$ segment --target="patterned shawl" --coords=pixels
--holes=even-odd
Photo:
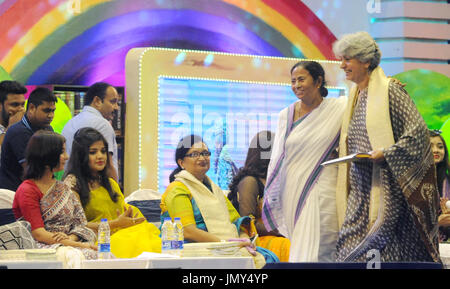
[[[81,241],[95,242],[96,236],[92,230],[86,227],[87,221],[80,203],[77,198],[67,185],[62,182],[58,181],[49,190],[47,194],[45,194],[41,200],[41,207],[42,217],[45,225],[45,229],[50,232],[63,232],[68,235],[74,234],[79,237]]]
[[[389,80],[379,66],[371,74],[369,82],[366,119],[366,126],[371,146],[374,150],[384,148],[384,155],[390,171],[400,186],[406,201],[411,209],[416,227],[430,255],[435,262],[440,262],[437,239],[438,233],[437,220],[438,216],[439,200],[436,183],[436,173],[430,145],[427,126],[411,99],[404,107],[392,107],[394,114],[398,116],[391,119],[389,103]],[[374,234],[384,221],[384,210],[382,184],[382,176],[384,172],[379,165],[374,164],[373,168],[372,185],[370,200],[370,214],[369,218],[370,230],[367,235]],[[346,210],[349,185],[348,180],[349,164],[341,164],[339,168],[338,183],[336,195],[339,226],[343,224]],[[351,92],[341,131],[339,151],[341,157],[347,155],[348,130],[359,91],[354,87]],[[400,136],[394,140],[394,135]]]

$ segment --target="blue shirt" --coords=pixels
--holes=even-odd
[[[80,113],[67,122],[63,129],[62,134],[66,139],[66,150],[69,156],[70,156],[72,148],[73,139],[76,132],[80,129],[86,127],[90,127],[95,129],[101,133],[106,140],[108,144],[108,151],[113,154],[112,160],[115,168],[118,174],[118,157],[116,137],[115,132],[112,126],[108,120],[106,120],[98,110],[88,105],[85,105]]]
[[[25,161],[25,151],[30,138],[35,132],[41,129],[50,130],[54,131],[50,126],[42,128],[32,126],[25,113],[22,120],[12,125],[7,131],[5,135],[1,150],[0,173],[0,188],[3,188],[15,191],[22,182],[23,173],[23,169],[22,165]]]

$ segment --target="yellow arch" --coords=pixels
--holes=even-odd
[[[279,32],[303,53],[307,58],[318,59],[326,59],[326,58],[313,42],[297,27],[285,17],[260,0],[245,1],[239,0],[222,0],[222,1],[240,8],[241,9],[250,13],[259,18]]]

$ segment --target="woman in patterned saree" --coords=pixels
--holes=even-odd
[[[372,258],[374,254],[380,256],[380,260],[385,262],[408,261],[432,261],[439,262],[437,224],[438,219],[439,195],[436,186],[436,175],[427,126],[408,94],[400,85],[389,80],[379,66],[381,55],[378,45],[366,31],[347,35],[335,43],[333,48],[336,56],[342,60],[341,67],[346,74],[346,78],[356,84],[351,90],[347,107],[343,120],[339,150],[340,156],[361,152],[371,152],[371,160],[341,164],[339,166],[337,193],[336,197],[340,230],[337,248],[337,261],[352,262],[365,262]]]
[[[338,144],[341,122],[346,103],[346,97],[334,98],[326,98],[328,92],[325,86],[325,72],[319,63],[312,61],[302,61],[293,66],[291,70],[292,89],[299,100],[280,112],[272,153],[267,175],[262,214],[265,226],[270,231],[277,229],[279,233],[288,238],[291,244],[289,262],[334,262],[338,230],[336,213],[335,192],[337,168],[332,166],[322,167],[321,163],[336,156],[336,149]]]
[[[62,170],[68,157],[65,151],[65,140],[63,136],[51,131],[41,131],[35,133],[29,141],[26,152],[26,158],[27,164],[25,172],[25,181],[17,188],[13,204],[13,210],[16,218],[22,218],[31,224],[32,235],[37,242],[37,248],[56,248],[62,245],[74,247],[81,250],[86,259],[96,259],[97,255],[95,244],[96,236],[93,231],[87,228],[87,222],[79,200],[72,192],[68,186],[54,178],[54,173]]]
[[[108,145],[101,133],[92,128],[87,127],[79,130],[75,133],[72,146],[72,150],[64,181],[79,197],[88,222],[88,227],[97,232],[100,220],[106,217],[111,229],[111,251],[116,258],[134,258],[144,252],[161,252],[161,241],[158,228],[147,221],[138,208],[132,206],[125,203],[124,198],[119,186],[112,178],[108,178],[109,160]]]

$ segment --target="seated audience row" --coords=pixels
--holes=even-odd
[[[76,133],[64,183],[55,179],[54,173],[62,170],[68,158],[65,148],[65,140],[63,136],[54,132],[41,130],[36,132],[31,138],[26,149],[26,162],[25,179],[16,191],[13,208],[16,218],[28,221],[31,225],[31,232],[39,248],[55,248],[61,245],[71,246],[80,248],[87,259],[95,259],[97,255],[95,243],[99,221],[103,218],[108,218],[112,233],[111,240],[112,254],[117,257],[128,258],[135,257],[145,251],[152,252],[159,252],[161,248],[158,229],[152,224],[147,222],[138,209],[126,204],[122,193],[117,183],[106,175],[108,163],[107,142],[99,132],[91,128],[83,128]],[[128,245],[133,242],[133,246]]]

